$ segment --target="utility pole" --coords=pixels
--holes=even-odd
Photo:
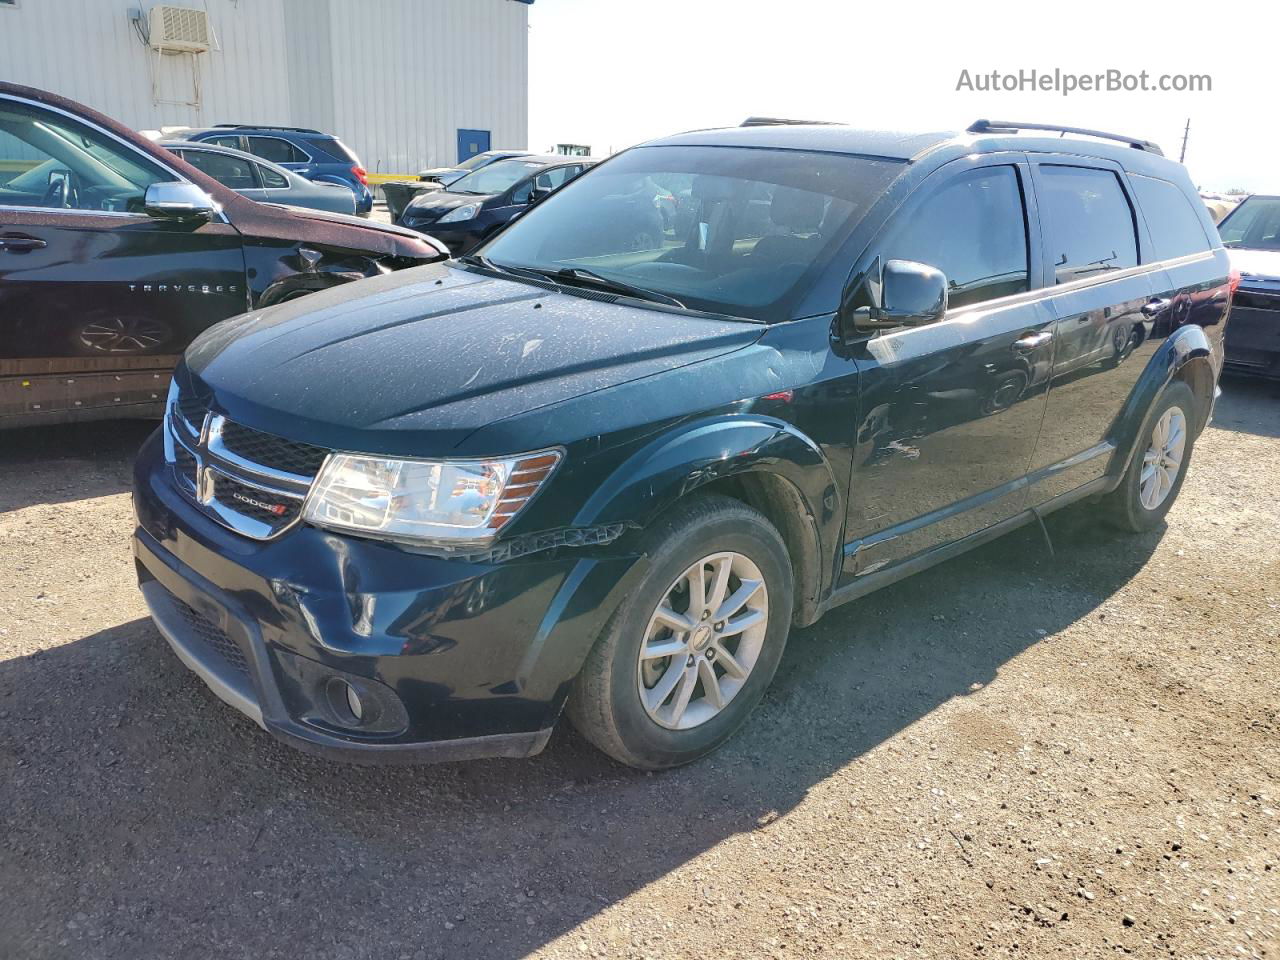
[[[1185,162],[1186,149],[1189,133],[1190,119],[1188,118],[1184,130],[1184,134],[1179,162],[1181,163]]]

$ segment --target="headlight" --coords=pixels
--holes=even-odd
[[[343,454],[329,456],[304,507],[304,519],[318,526],[404,542],[449,545],[478,545],[486,543],[520,512],[555,469],[562,455],[553,450],[488,460],[405,460]]]
[[[477,203],[470,203],[455,208],[446,214],[436,222],[441,223],[458,222],[473,219],[479,212],[481,204]]]

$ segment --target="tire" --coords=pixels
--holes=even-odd
[[[683,765],[712,752],[741,727],[773,679],[790,630],[794,572],[782,537],[762,514],[736,500],[718,495],[703,495],[677,505],[640,535],[651,564],[640,582],[621,603],[588,656],[570,694],[566,711],[575,728],[604,753],[629,766],[653,771]],[[748,594],[746,601],[719,621],[694,615],[694,570],[702,560],[712,561],[701,568],[708,602],[714,600],[722,564],[729,564],[720,593],[730,600]],[[679,633],[658,616],[660,603],[669,612],[678,611],[695,629]],[[684,648],[671,656],[640,660],[642,648],[650,655],[664,644]],[[717,696],[710,695],[704,681],[708,669],[716,679]],[[748,623],[753,616],[757,625],[735,633],[735,624]],[[667,696],[658,696],[676,675],[680,678]],[[645,707],[641,690],[658,707]],[[685,708],[676,713],[686,685]]]
[[[1191,426],[1195,421],[1198,403],[1192,389],[1181,380],[1169,384],[1151,407],[1139,433],[1134,456],[1119,486],[1102,500],[1105,519],[1119,529],[1137,533],[1147,532],[1157,527],[1171,508],[1181,489],[1191,459],[1194,442]],[[1174,473],[1165,467],[1163,471],[1172,481],[1160,487],[1158,502],[1151,506],[1149,486],[1144,497],[1144,476],[1158,441],[1157,431],[1171,410],[1170,426],[1176,428],[1178,419],[1183,433],[1181,453]]]

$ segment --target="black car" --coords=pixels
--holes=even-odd
[[[1224,244],[1230,251],[1231,262],[1240,274],[1240,284],[1232,306],[1229,333],[1226,339],[1226,365],[1233,371],[1272,378],[1280,378],[1280,196],[1254,195],[1241,202],[1218,226]]]
[[[621,152],[537,205],[474,255],[317,294],[220,325],[193,343],[175,377],[166,420],[137,458],[135,554],[142,590],[159,627],[181,658],[225,700],[292,745],[354,759],[447,759],[535,754],[564,712],[590,741],[624,763],[655,769],[689,761],[713,749],[740,727],[771,681],[792,626],[1079,500],[1128,531],[1157,528],[1177,496],[1216,394],[1231,279],[1225,250],[1184,169],[1144,142],[1035,135],[1014,125],[976,124],[963,134],[876,133],[835,126],[755,127],[684,134]],[[601,211],[677,176],[687,180],[692,215],[650,249],[629,249],[627,222],[608,238]]]
[[[398,221],[403,226],[428,233],[435,239],[445,244],[455,256],[466,253],[526,210],[531,204],[580,174],[595,162],[588,159],[546,155],[500,160],[468,174],[450,185],[447,189],[417,195],[403,210]]]
[[[107,417],[160,415],[172,365],[193,337],[219,320],[328,286],[442,259],[445,250],[417,233],[341,215],[268,206],[243,197],[156,144],[85,107],[42,91],[0,82],[0,428]]]

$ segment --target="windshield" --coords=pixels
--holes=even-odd
[[[471,171],[483,166],[495,159],[489,153],[479,153],[458,164],[456,169]]]
[[[630,149],[550,195],[483,248],[483,253],[492,263],[552,272],[575,269],[589,271],[600,277],[674,298],[692,308],[768,321],[790,319],[789,306],[808,288],[801,281],[823,269],[868,207],[903,167],[897,161],[803,151],[728,147],[653,146]]]
[[[485,195],[502,193],[519,181],[545,166],[545,162],[514,159],[495,162],[457,180],[449,188],[449,192]]]
[[[1253,196],[1245,200],[1219,224],[1219,231],[1224,245],[1228,247],[1270,250],[1280,250],[1280,197]]]

